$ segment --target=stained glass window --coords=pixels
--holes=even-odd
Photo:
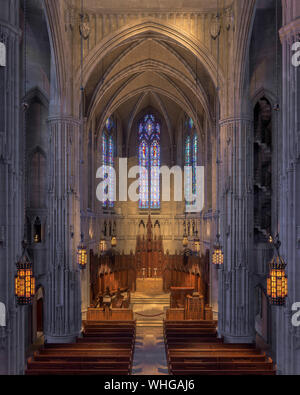
[[[139,207],[142,209],[160,209],[160,132],[160,124],[155,119],[153,115],[147,114],[139,126],[139,153],[140,177],[141,181],[140,186],[140,196]]]
[[[109,117],[106,122],[106,128],[109,133],[112,129],[114,125],[114,123],[112,117]]]
[[[192,180],[193,190],[193,194],[196,194],[196,169],[197,165],[198,147],[198,138],[196,134],[195,134],[193,138],[193,143],[192,162],[192,166],[193,170],[192,171],[192,175],[193,179]]]
[[[198,155],[198,138],[196,133],[194,129],[194,123],[191,117],[188,121],[188,129],[186,130],[185,147],[184,157],[185,159],[185,166],[190,170],[186,174],[188,178],[185,183],[185,190],[186,196],[190,196],[191,192],[194,196],[196,193],[196,188],[197,184],[196,175],[196,171],[198,163],[197,159]],[[187,206],[191,206],[194,202],[186,202]]]
[[[107,157],[109,169],[108,174],[109,172],[109,192],[110,198],[108,204],[109,202],[109,208],[113,208],[114,206],[114,202],[113,198],[114,194],[114,184],[113,180],[114,180],[113,174],[114,160],[114,146],[113,137],[110,135],[108,138],[108,150]]]
[[[148,173],[149,157],[149,148],[146,141],[144,140],[140,143],[139,154],[139,161],[141,170],[140,171],[141,184],[140,185],[140,208],[145,209],[149,207],[148,205],[149,199]]]
[[[190,196],[192,183],[190,178],[191,176],[191,171],[190,173],[192,163],[191,160],[191,138],[189,135],[186,137],[185,146],[185,168],[186,166],[189,170],[190,171],[186,173],[187,179],[185,182],[186,193],[185,196]]]
[[[114,159],[114,140],[112,132],[113,130],[113,121],[110,117],[106,122],[106,127],[102,135],[102,165],[104,166],[106,175],[104,179],[108,179],[108,185],[106,188],[105,193],[109,195],[109,199],[103,203],[103,208],[114,208],[114,199],[113,201],[114,194],[114,190],[115,186],[113,181],[114,179],[113,175]]]
[[[156,209],[160,208],[160,146],[158,141],[154,140],[151,145],[151,154],[150,152],[151,160],[151,207],[152,209]]]

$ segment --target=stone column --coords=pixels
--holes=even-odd
[[[285,307],[272,307],[276,312],[276,357],[279,374],[300,374],[300,327],[294,327],[291,322],[292,316],[292,304],[300,302],[300,194],[300,137],[299,130],[300,126],[299,119],[300,97],[300,68],[292,65],[292,55],[296,53],[292,51],[292,44],[300,41],[300,5],[298,1],[286,0],[284,10],[284,25],[280,32],[283,49],[283,75],[282,126],[280,202],[280,236],[282,243],[281,252],[287,263],[288,289],[288,299]]]
[[[235,343],[250,343],[254,341],[254,327],[252,283],[251,236],[248,229],[252,229],[251,211],[252,205],[252,177],[253,169],[251,136],[252,130],[252,122],[244,117],[236,117],[220,121],[220,155],[221,159],[220,170],[220,186],[219,190],[221,225],[221,236],[224,253],[224,265],[219,270],[219,333],[224,337],[226,342]]]
[[[24,368],[25,356],[25,328],[27,307],[17,307],[14,292],[14,278],[16,274],[16,268],[15,264],[22,251],[21,244],[23,238],[24,224],[24,191],[23,187],[24,177],[24,170],[23,151],[24,141],[20,118],[20,91],[20,55],[19,0],[0,0],[0,41],[6,45],[6,67],[0,67],[0,302],[4,303],[6,311],[6,326],[0,328],[0,374],[21,374]]]
[[[45,329],[45,341],[50,342],[61,343],[73,341],[79,333],[81,328],[81,309],[80,270],[77,264],[76,250],[80,240],[80,210],[79,187],[79,165],[80,161],[79,148],[79,141],[80,123],[73,118],[59,115],[49,117],[50,149],[49,200],[48,257],[48,269],[45,302],[46,306]]]

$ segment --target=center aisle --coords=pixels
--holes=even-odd
[[[170,305],[170,295],[162,292],[162,279],[146,279],[138,281],[137,293],[132,294],[131,305],[134,312],[134,317],[137,323],[135,349],[134,353],[132,375],[168,375],[168,370],[163,331],[163,321],[165,317],[165,311]]]
[[[136,339],[133,363],[132,375],[168,375],[168,370],[165,349],[164,339],[163,334],[163,326],[157,327],[139,326],[136,330]]]

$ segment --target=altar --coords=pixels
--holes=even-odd
[[[163,279],[161,278],[137,278],[136,281],[136,292],[140,292],[145,293],[151,295],[159,295],[164,293],[163,286]]]

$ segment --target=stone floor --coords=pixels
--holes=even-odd
[[[162,326],[165,315],[165,311],[169,308],[170,304],[170,294],[163,294],[155,295],[139,292],[135,292],[137,293],[132,294],[131,301],[131,307],[134,313],[134,318],[137,322],[137,327],[146,325],[151,326]]]
[[[144,326],[140,327],[137,327],[136,342],[133,364],[132,375],[167,375],[168,373],[167,363],[165,351],[165,347],[163,335],[163,327],[155,327]]]
[[[134,312],[134,317],[137,322],[137,326],[136,341],[133,364],[132,375],[167,375],[168,371],[163,333],[163,321],[166,309],[170,307],[170,294],[163,294],[162,286],[162,282],[150,279],[141,280],[141,285],[136,293],[132,294],[131,301],[131,306]]]

